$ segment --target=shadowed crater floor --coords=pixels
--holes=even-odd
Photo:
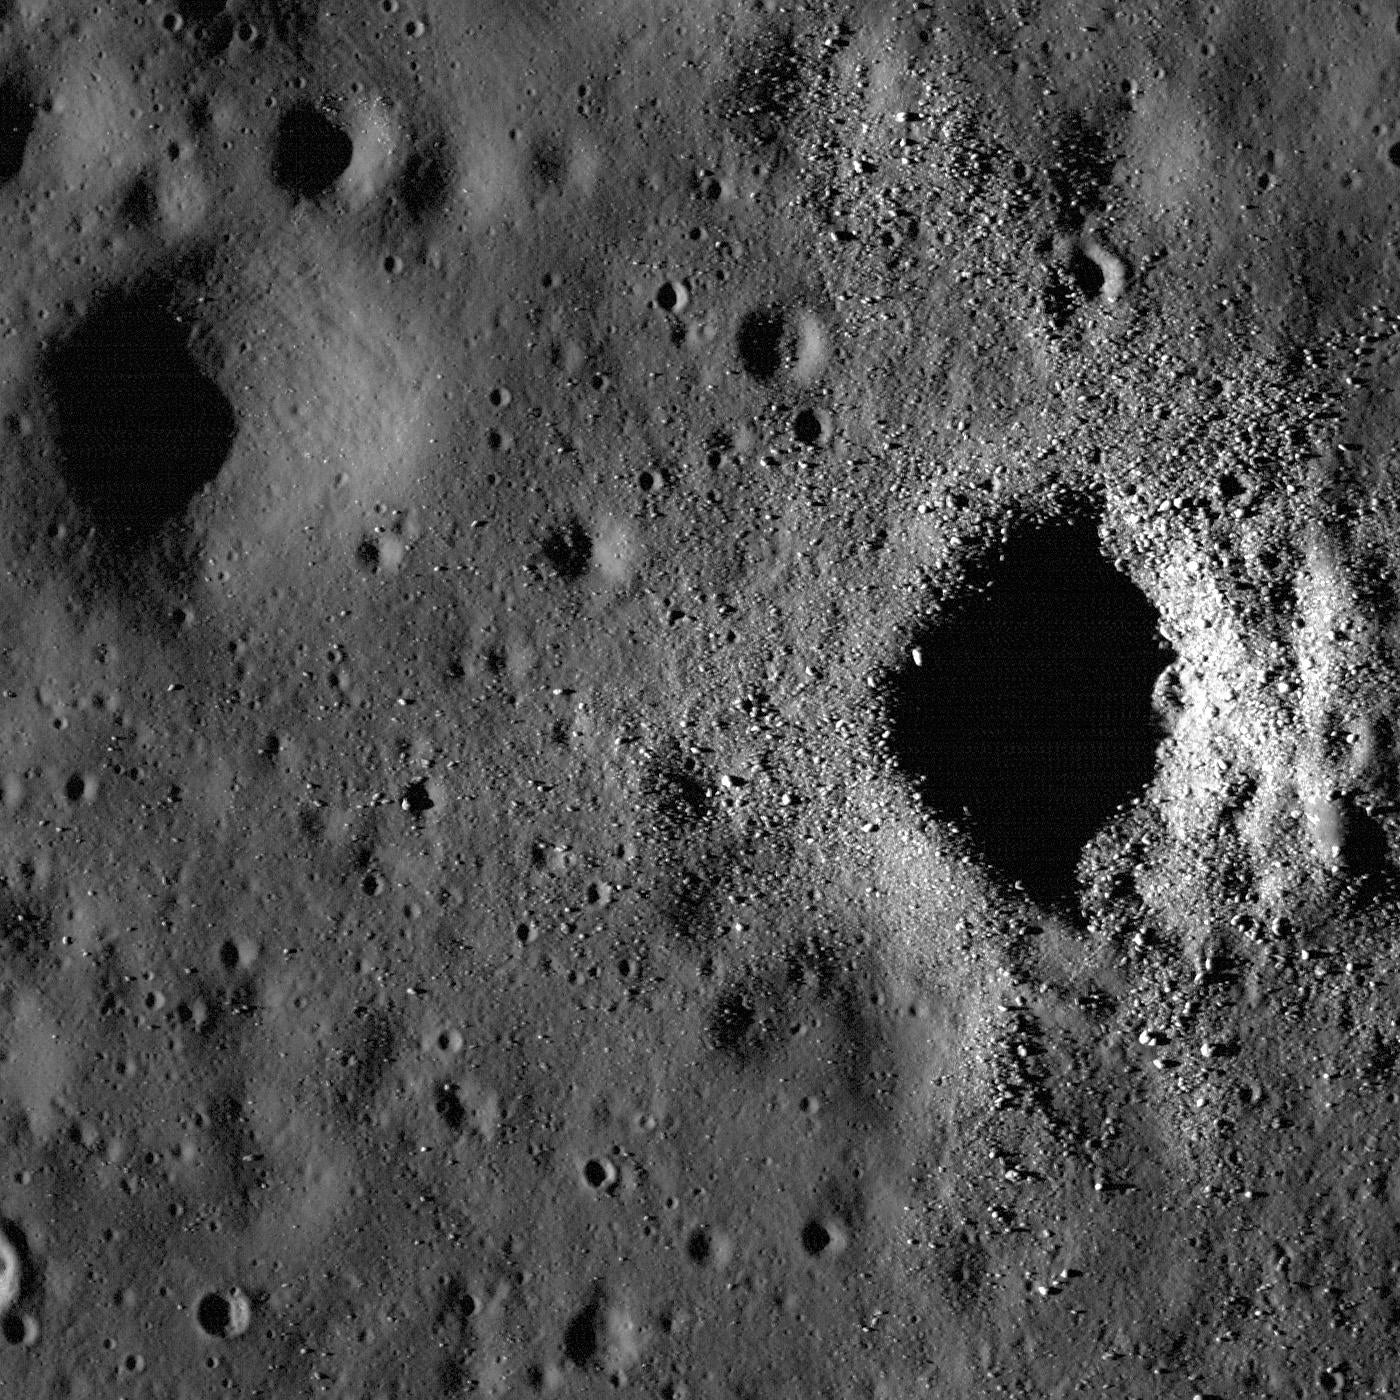
[[[273,180],[296,197],[314,199],[329,190],[350,165],[354,154],[353,142],[348,134],[313,106],[297,106],[283,118],[278,130],[273,162]]]
[[[1152,778],[1159,733],[1150,699],[1154,681],[1171,659],[1152,604],[1101,552],[1093,520],[1064,517],[1014,530],[999,556],[975,568],[968,592],[916,642],[920,665],[910,661],[896,676],[890,702],[893,755],[935,813],[963,827],[993,865],[1043,903],[1064,906],[1075,897],[1075,870],[1083,847],[1120,806],[1133,800]]]
[[[74,501],[89,514],[98,533],[109,540],[132,541],[152,535],[181,514],[196,495],[216,477],[230,453],[236,433],[235,413],[225,395],[201,370],[191,353],[188,332],[158,294],[143,293],[107,299],[50,357],[48,375],[64,477]]]
[[[19,76],[12,74],[0,79],[0,184],[5,184],[18,176],[23,166],[35,122],[36,106],[27,85]]]

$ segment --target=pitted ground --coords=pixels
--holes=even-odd
[[[629,12],[189,3],[7,7],[0,81],[0,215],[15,271],[5,284],[3,959],[4,1218],[19,1294],[0,1326],[18,1393],[405,1396],[469,1393],[904,1396],[1388,1393],[1394,1321],[1394,582],[1390,101],[1398,35],[1369,12],[1290,22],[1243,3],[1172,20],[1075,6],[998,12],[633,7]],[[1157,611],[1176,662],[1152,687],[1163,736],[1150,783],[1087,842],[1068,908],[1044,909],[909,780],[894,707],[915,646],[930,646],[1028,522],[1090,511],[1107,557]],[[73,349],[138,306],[153,318],[177,411],[208,393],[233,416],[216,461]],[[105,402],[131,450],[100,436]]]

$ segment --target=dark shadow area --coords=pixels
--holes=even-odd
[[[761,307],[746,314],[740,322],[737,330],[736,345],[741,364],[746,372],[758,381],[766,381],[776,376],[782,366],[782,348],[786,330],[785,319],[778,307]]]
[[[462,1098],[459,1086],[448,1083],[438,1087],[434,1102],[434,1108],[440,1118],[450,1131],[456,1133],[462,1130],[466,1122],[467,1110]]]
[[[1103,270],[1099,263],[1080,247],[1076,246],[1071,253],[1067,269],[1069,276],[1085,301],[1096,299],[1104,289],[1105,279]]]
[[[1057,226],[1064,231],[1078,231],[1087,219],[1104,212],[1106,205],[1106,192],[1111,186],[1115,156],[1110,134],[1089,115],[1073,113],[1064,119],[1055,135],[1052,163],[1046,173]]]
[[[563,1345],[564,1355],[575,1367],[587,1367],[599,1353],[602,1339],[600,1334],[604,1323],[601,1301],[595,1299],[577,1313],[568,1323],[564,1332]]]
[[[278,130],[272,170],[274,182],[297,197],[312,199],[326,192],[347,169],[353,157],[353,143],[349,135],[321,112],[310,106],[292,108],[283,119]]]
[[[1343,795],[1340,806],[1338,866],[1348,885],[1347,903],[1356,909],[1377,900],[1394,898],[1397,890],[1396,868],[1391,856],[1389,838],[1383,824],[1352,797]]]
[[[232,1323],[232,1307],[230,1301],[223,1293],[209,1292],[201,1297],[196,1307],[196,1320],[199,1327],[206,1335],[218,1338],[225,1338],[230,1335]]]
[[[576,582],[587,574],[592,564],[593,542],[582,522],[575,518],[551,530],[545,536],[541,551],[544,559],[562,580]]]
[[[1137,797],[1153,775],[1159,733],[1151,703],[1154,680],[1173,657],[1158,631],[1158,615],[1147,598],[1102,555],[1094,521],[1086,516],[1021,527],[1013,533],[1001,555],[975,570],[966,595],[918,641],[922,665],[907,664],[893,679],[889,704],[893,755],[935,813],[958,824],[1007,879],[1021,880],[1031,897],[1054,907],[1074,904],[1076,868],[1082,849],[1119,807]]]
[[[36,107],[28,87],[20,78],[12,75],[0,79],[0,185],[16,178],[22,169],[28,145],[36,121]]]
[[[1068,330],[1077,313],[1086,305],[1095,301],[1102,295],[1105,285],[1104,268],[1081,246],[1075,244],[1064,261],[1052,264],[1047,269],[1045,282],[1042,289],[1042,308],[1055,331],[1062,332]]]
[[[231,452],[237,429],[233,407],[217,386],[200,370],[191,353],[188,332],[157,292],[108,298],[49,357],[47,372],[62,468],[70,493],[104,540],[127,543],[147,538],[180,515],[199,492],[215,478]]]
[[[449,207],[453,193],[453,168],[446,142],[430,144],[410,152],[396,186],[398,197],[405,211],[412,220],[422,222],[440,214]]]
[[[723,101],[725,119],[742,139],[761,148],[774,145],[793,129],[811,90],[804,68],[803,40],[791,26],[773,23],[759,36],[739,65],[737,75]]]

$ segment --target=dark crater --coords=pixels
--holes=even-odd
[[[305,199],[315,199],[329,190],[350,165],[354,152],[352,139],[343,129],[317,108],[306,104],[291,109],[282,119],[276,135],[272,172],[275,183],[293,195]]]
[[[433,140],[418,147],[409,154],[395,187],[395,195],[401,207],[411,220],[421,223],[426,222],[445,211],[451,203],[454,186],[454,167],[446,141]]]
[[[36,120],[36,106],[30,86],[20,75],[11,73],[0,78],[0,184],[6,183],[18,176],[22,169],[28,145]]]
[[[226,1293],[218,1291],[210,1291],[202,1295],[197,1304],[195,1312],[197,1325],[204,1334],[213,1338],[226,1339],[234,1334],[234,1311],[232,1301]]]
[[[1088,219],[1105,212],[1106,194],[1111,182],[1116,157],[1110,137],[1105,128],[1082,114],[1071,114],[1061,124],[1056,134],[1051,165],[1047,173],[1050,196],[1057,226],[1064,231],[1079,231]]]
[[[464,1128],[467,1117],[467,1108],[463,1100],[460,1087],[452,1083],[445,1083],[439,1086],[434,1098],[434,1108],[439,1117],[451,1132],[460,1133]]]
[[[1021,881],[1032,897],[1051,905],[1072,902],[1081,850],[1122,805],[1133,802],[1153,776],[1160,729],[1152,704],[1154,681],[1172,659],[1152,604],[1100,550],[1095,519],[1085,511],[1046,522],[1022,522],[1011,530],[1001,554],[974,567],[966,588],[916,641],[923,664],[906,663],[894,678],[887,697],[893,757],[933,811],[961,827],[1006,878]]]
[[[567,582],[576,582],[585,576],[591,566],[594,543],[582,522],[575,518],[547,532],[540,549],[544,560],[559,577]]]
[[[738,74],[722,101],[725,116],[736,133],[749,142],[760,147],[774,145],[791,129],[805,102],[806,74],[799,36],[789,28],[774,26],[759,38],[739,67]]]
[[[47,358],[45,376],[51,397],[61,469],[71,497],[103,538],[128,543],[150,537],[181,515],[199,493],[217,477],[231,451],[238,428],[231,402],[201,368],[192,350],[191,333],[161,289],[109,295]]]
[[[779,307],[767,306],[754,309],[745,315],[739,323],[736,339],[736,346],[741,364],[746,372],[759,381],[768,381],[778,374],[784,364],[784,345],[787,332],[786,318]]]
[[[563,1353],[571,1364],[577,1367],[586,1367],[597,1358],[601,1349],[604,1319],[603,1314],[603,1299],[595,1297],[572,1317],[566,1325],[563,1338]]]
[[[1067,331],[1078,310],[1102,297],[1106,280],[1104,267],[1076,240],[1059,261],[1049,264],[1042,292],[1042,306],[1049,321],[1057,331]]]

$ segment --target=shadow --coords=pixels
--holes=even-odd
[[[917,641],[923,664],[907,663],[893,679],[889,708],[894,759],[935,813],[958,824],[1006,879],[1019,880],[1036,901],[1072,912],[1077,908],[1075,872],[1082,849],[1119,807],[1134,800],[1153,776],[1159,731],[1151,701],[1154,681],[1173,656],[1158,632],[1158,617],[1150,601],[1101,554],[1094,520],[1086,517],[1063,518],[1014,530],[1001,556],[977,567],[970,591]]]

